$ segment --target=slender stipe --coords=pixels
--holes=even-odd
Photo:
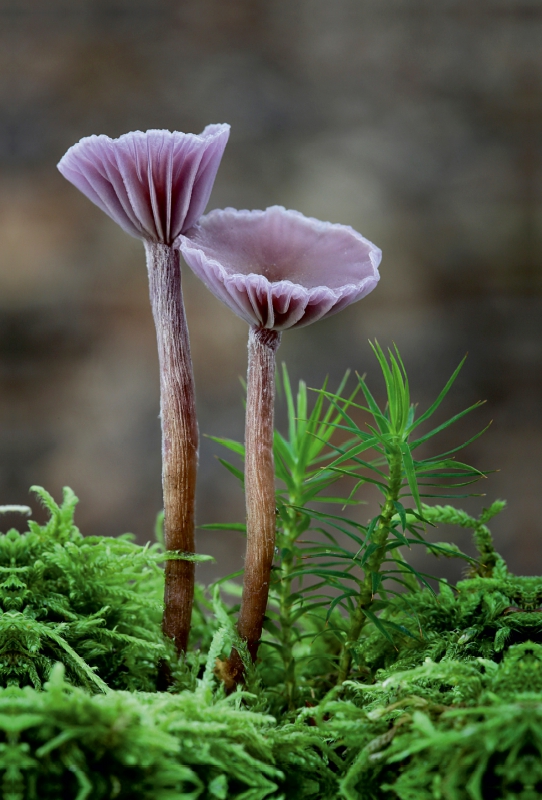
[[[238,620],[238,632],[246,643],[251,659],[255,661],[261,636],[268,599],[275,545],[276,521],[275,483],[273,448],[276,351],[280,345],[281,332],[252,326],[249,331],[248,350],[247,394],[245,432],[245,486],[247,539],[241,608]],[[243,665],[238,652],[234,649],[228,663],[227,671],[232,687],[243,674]]]
[[[166,244],[145,241],[151,303],[156,329],[160,368],[162,447],[162,477],[164,508],[164,530],[167,553],[194,553],[195,497],[198,453],[198,431],[195,403],[195,391],[189,339],[182,294],[179,252]],[[173,639],[179,653],[186,650],[189,632],[193,600],[194,578],[194,562],[174,559],[166,561],[165,578],[165,605],[163,628],[165,635]]]
[[[276,524],[275,480],[273,452],[275,373],[276,352],[280,343],[281,333],[273,330],[253,327],[249,331],[248,354],[247,397],[245,437],[245,482],[247,525],[247,544],[242,601],[238,624],[239,633],[246,642],[251,657],[255,660],[268,598],[271,570],[274,555]]]

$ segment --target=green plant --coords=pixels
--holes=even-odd
[[[343,419],[339,427],[355,438],[355,444],[337,448],[339,454],[326,468],[356,480],[352,494],[367,483],[377,486],[383,496],[380,513],[365,526],[349,522],[350,529],[337,525],[359,547],[355,552],[339,547],[315,550],[315,555],[336,558],[318,568],[318,575],[332,574],[340,593],[332,602],[330,608],[343,603],[350,614],[350,624],[340,657],[338,675],[339,684],[348,677],[354,650],[365,625],[372,622],[390,642],[395,625],[383,615],[377,618],[375,611],[385,609],[397,591],[385,584],[391,580],[410,592],[416,592],[420,583],[431,589],[426,576],[411,567],[399,548],[423,544],[436,554],[461,555],[454,546],[425,542],[423,528],[425,521],[421,501],[424,487],[454,488],[468,485],[483,476],[480,471],[449,457],[470,442],[430,458],[416,459],[413,453],[419,447],[479,405],[477,403],[415,439],[413,435],[418,426],[430,419],[443,401],[461,368],[461,363],[433,404],[416,419],[416,408],[411,404],[408,378],[397,348],[386,357],[377,342],[373,347],[386,383],[387,403],[383,410],[378,406],[364,379],[358,376],[359,385],[368,405],[351,404],[372,417],[367,432],[361,429],[340,402],[340,397],[326,394]],[[347,562],[347,582],[334,570],[342,562]],[[368,461],[359,457],[369,451],[376,451],[378,458]],[[406,508],[401,501],[405,497],[412,497],[416,508]],[[360,578],[354,573],[355,567],[362,572]],[[431,496],[443,496],[433,491]]]

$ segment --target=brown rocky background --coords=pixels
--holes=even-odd
[[[232,132],[209,207],[263,208],[276,203],[325,219],[351,224],[384,249],[380,286],[367,299],[328,321],[284,336],[280,354],[293,376],[319,387],[328,372],[335,383],[349,366],[367,374],[378,395],[382,388],[367,339],[398,344],[410,373],[414,398],[424,407],[433,398],[467,349],[470,357],[445,409],[451,414],[481,398],[488,403],[441,440],[443,446],[468,437],[493,418],[492,429],[465,453],[477,467],[499,469],[482,486],[488,497],[463,501],[473,511],[496,497],[507,497],[510,508],[493,524],[498,546],[516,572],[542,573],[542,272],[541,268],[542,8],[538,0],[23,0],[0,0],[0,503],[26,503],[30,484],[42,484],[57,497],[66,483],[80,496],[78,523],[86,534],[114,534],[129,530],[146,542],[161,502],[157,363],[142,244],[124,233],[61,177],[54,166],[66,149],[83,135],[159,127],[197,132],[210,122],[231,122]],[[245,372],[247,326],[222,307],[185,268],[184,285],[191,334],[202,433],[242,438],[242,391],[237,377]],[[241,490],[217,462],[218,446],[202,439],[198,522],[242,520]],[[203,579],[240,567],[243,541],[234,534],[200,533],[199,550],[215,554],[219,565],[200,570]],[[373,511],[377,497],[367,490],[369,505],[356,512],[365,518]]]

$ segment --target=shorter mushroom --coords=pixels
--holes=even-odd
[[[196,274],[214,294],[249,324],[247,396],[245,438],[245,479],[247,526],[247,541],[242,600],[237,631],[246,642],[251,658],[256,659],[268,598],[276,528],[273,438],[275,358],[283,330],[307,325],[337,312],[371,292],[379,280],[380,249],[350,227],[316,220],[277,205],[262,211],[216,210],[205,216],[178,240],[183,257]],[[228,661],[226,679],[231,685],[242,678],[243,666],[239,653],[234,650]]]
[[[166,562],[165,606],[163,624],[164,633],[174,640],[179,653],[186,649],[190,627],[194,582],[194,562],[181,557],[194,552],[194,523],[198,441],[194,382],[188,331],[183,301],[178,250],[173,246],[177,237],[196,223],[206,207],[229,135],[229,124],[208,125],[200,135],[156,130],[131,132],[113,140],[104,135],[86,137],[68,150],[57,166],[60,172],[128,233],[143,240],[146,252],[152,310],[156,328],[160,367],[162,446],[162,475],[166,550],[180,557]]]

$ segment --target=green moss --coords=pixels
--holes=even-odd
[[[228,697],[214,674],[215,658],[228,653],[235,638],[235,604],[227,605],[217,586],[210,595],[198,586],[192,632],[193,652],[177,667],[160,631],[162,578],[160,545],[140,547],[126,537],[83,538],[72,520],[77,498],[67,489],[61,506],[38,490],[52,517],[44,527],[30,521],[27,533],[11,531],[0,536],[0,771],[5,800],[58,800],[62,798],[236,799],[387,800],[533,800],[542,794],[542,594],[541,579],[513,576],[493,550],[486,523],[455,511],[455,522],[473,528],[486,561],[471,565],[471,576],[454,587],[441,583],[437,594],[426,588],[390,600],[381,613],[389,628],[368,624],[354,649],[354,667],[347,682],[336,686],[337,657],[346,623],[338,611],[315,606],[296,620],[296,688],[290,697],[284,659],[274,643],[280,619],[271,606],[260,662],[248,674],[246,689]],[[155,691],[160,660],[168,658],[177,675],[174,693]],[[423,512],[435,522],[452,520],[450,506]],[[236,604],[238,589],[226,583]]]
[[[402,670],[410,666],[414,667],[426,658],[436,661],[448,660],[467,661],[478,657],[499,661],[504,651],[513,644],[532,639],[542,642],[542,581],[535,577],[521,577],[510,575],[502,565],[499,577],[477,577],[459,582],[454,589],[442,583],[439,595],[425,590],[410,597],[407,609],[398,600],[388,612],[389,618],[399,625],[413,629],[413,615],[420,625],[417,636],[396,635],[393,645],[375,632],[361,645],[366,662],[375,674],[379,669]]]
[[[396,674],[371,687],[351,685],[352,701],[328,705],[329,725],[335,731],[341,730],[350,755],[348,767],[340,782],[341,796],[350,799],[379,797],[406,800],[509,798],[528,800],[540,797],[542,787],[542,646],[530,641],[510,647],[501,664],[478,658],[470,662],[442,661],[437,664],[428,660],[420,667]],[[344,725],[345,708],[349,713],[349,726]],[[359,748],[362,730],[366,739]]]
[[[263,715],[239,711],[239,699],[214,701],[209,691],[184,692],[177,695],[132,693],[116,691],[103,695],[92,695],[65,682],[60,664],[53,671],[44,691],[39,692],[29,687],[0,690],[0,730],[5,738],[0,754],[0,767],[4,769],[4,793],[13,800],[52,798],[147,798],[157,800],[198,797],[207,787],[216,798],[229,796],[229,789],[246,797],[263,797],[276,787],[273,779],[282,775],[273,764],[272,743],[261,734],[273,721]]]
[[[31,684],[38,689],[49,676],[53,663],[60,662],[65,666],[67,678],[74,684],[94,691],[112,688],[151,690],[155,689],[158,660],[168,657],[168,649],[160,632],[163,585],[162,570],[157,566],[158,548],[135,545],[129,536],[111,537],[83,537],[72,520],[77,500],[69,488],[64,491],[64,501],[60,507],[43,489],[35,488],[36,492],[50,512],[50,520],[44,527],[30,520],[28,532],[8,531],[0,539],[0,686]]]

